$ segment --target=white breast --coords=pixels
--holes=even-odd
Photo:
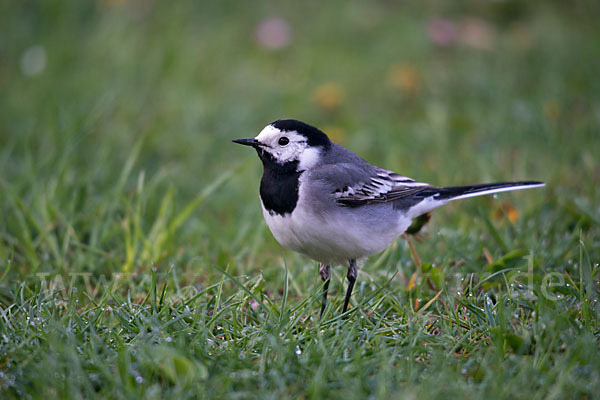
[[[271,215],[263,206],[263,214],[266,222],[277,241],[283,246],[318,261],[328,264],[344,264],[351,259],[360,259],[383,250],[399,235],[405,231],[412,221],[393,209],[391,205],[380,204],[354,208],[340,206],[335,203],[333,197],[331,205],[325,204],[317,207],[316,202],[306,202],[306,191],[300,190],[298,204],[291,214],[281,215],[275,214]]]

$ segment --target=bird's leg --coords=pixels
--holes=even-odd
[[[404,234],[402,235],[407,242],[408,243],[411,255],[417,266],[421,271],[421,273],[423,273],[422,266],[422,262],[420,257],[418,253],[417,252],[416,248],[413,243],[410,235],[406,233],[402,233]]]
[[[421,229],[430,221],[431,217],[431,212],[420,215],[415,218],[407,229],[403,235],[407,242],[409,246],[411,254],[415,262],[423,274],[421,259],[411,239],[411,236],[414,236],[418,239],[420,235]]]
[[[423,269],[423,265],[420,257],[419,256],[411,238],[411,234],[407,234],[405,231],[402,236],[404,237],[408,244],[412,257],[420,271],[422,275],[425,275],[425,271]],[[427,279],[427,283],[430,288],[436,290],[436,289],[432,282],[428,277]]]
[[[347,276],[349,282],[344,302],[342,313],[346,312],[350,299],[352,292],[357,276],[356,260],[349,260],[349,264]]]
[[[331,269],[330,265],[326,265],[320,262],[319,269],[319,273],[324,283],[322,300],[321,313],[322,317],[324,310],[326,306],[328,291],[329,286],[330,282],[331,273]]]

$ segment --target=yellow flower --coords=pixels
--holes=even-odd
[[[338,84],[334,83],[325,83],[318,87],[315,91],[313,95],[313,99],[317,106],[322,109],[328,111],[332,111],[338,109],[343,102],[343,90]]]
[[[420,72],[416,67],[408,64],[397,64],[390,69],[390,79],[391,83],[394,87],[410,94],[416,94],[421,88],[421,84],[422,84]]]
[[[519,213],[517,209],[508,201],[504,201],[501,205],[495,208],[493,215],[497,220],[502,220],[506,215],[509,220],[513,223],[519,218]]]

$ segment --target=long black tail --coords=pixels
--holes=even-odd
[[[448,187],[424,189],[425,190],[419,192],[419,196],[427,197],[432,196],[434,200],[447,201],[479,196],[508,191],[527,189],[544,186],[544,183],[536,181],[522,181],[520,182],[506,182],[482,184],[466,186]]]

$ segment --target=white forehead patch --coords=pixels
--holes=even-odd
[[[257,140],[263,143],[267,143],[277,136],[282,133],[280,130],[271,125],[267,125],[255,138]]]

